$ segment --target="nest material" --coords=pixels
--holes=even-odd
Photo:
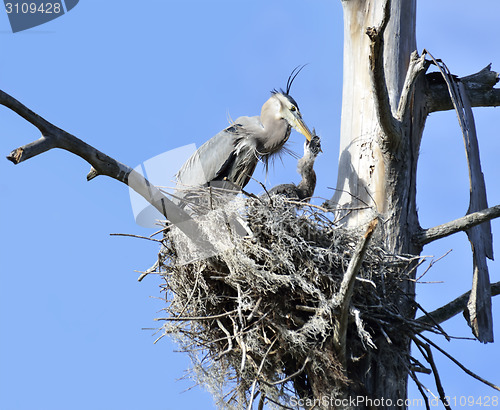
[[[314,387],[311,381],[318,374],[334,387],[349,384],[348,376],[331,344],[339,310],[337,293],[357,242],[362,232],[343,227],[331,220],[332,214],[306,204],[298,207],[280,195],[265,200],[257,198],[236,199],[215,211],[207,213],[197,219],[212,244],[223,243],[214,254],[191,260],[182,234],[172,226],[166,228],[159,259],[160,273],[164,276],[167,305],[163,332],[176,338],[182,349],[190,355],[198,382],[204,385],[215,395],[221,408],[247,408],[254,400],[293,407],[293,397],[312,398]],[[375,338],[382,333],[386,338],[401,331],[401,321],[389,319],[398,317],[395,301],[398,297],[398,280],[406,280],[413,258],[387,254],[379,245],[381,241],[375,235],[365,257],[352,294],[348,332],[347,356],[350,363],[376,347]],[[246,225],[253,235],[235,234],[235,227]]]

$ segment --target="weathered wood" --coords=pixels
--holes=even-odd
[[[464,85],[471,107],[493,107],[500,106],[500,89],[492,88],[499,82],[499,73],[491,70],[491,64],[478,72],[471,75],[459,78],[457,79]],[[425,91],[427,103],[426,103],[429,113],[440,111],[450,110],[454,108],[447,86],[445,82],[437,80],[433,73],[428,75],[428,83]]]
[[[351,213],[346,219],[349,226],[362,226],[372,219],[375,211],[384,222],[380,227],[385,248],[391,253],[420,254],[420,249],[411,240],[412,235],[419,229],[415,203],[416,191],[416,167],[421,137],[427,115],[422,90],[423,75],[428,63],[416,53],[415,19],[416,0],[392,0],[389,6],[386,2],[371,2],[364,0],[342,1],[344,12],[344,44],[343,93],[339,164],[336,191],[329,203],[329,207],[362,208]],[[395,401],[406,396],[409,363],[406,358],[394,355],[394,347],[381,333],[376,341],[377,350],[348,368],[349,375],[365,390],[359,390],[353,385],[346,393],[351,397],[361,394],[367,394],[372,397],[383,397]],[[403,315],[412,317],[413,313],[410,300],[414,292],[413,283],[401,283],[401,293],[394,300]],[[404,336],[395,342],[402,351],[410,348],[410,340]],[[366,32],[369,27],[375,28],[370,39]],[[382,38],[379,31],[387,24]],[[387,5],[390,11],[390,18],[386,18]]]
[[[471,291],[468,291],[447,304],[425,315],[418,318],[417,321],[423,324],[432,326],[436,324],[440,324],[448,320],[453,317],[462,312],[467,308],[467,304],[471,294]],[[500,294],[500,282],[490,284],[490,291],[492,296],[496,296]]]
[[[490,220],[500,217],[500,204],[486,209],[472,213],[457,219],[431,228],[423,229],[413,235],[413,241],[419,245],[424,245],[434,241],[456,233],[464,231]]]
[[[473,256],[473,282],[471,294],[467,307],[468,311],[468,320],[475,335],[482,343],[493,342],[493,322],[491,302],[490,280],[486,258],[493,259],[493,250],[491,225],[488,221],[466,230],[472,248]],[[467,121],[467,131],[464,135],[464,139],[469,167],[470,193],[470,203],[467,213],[469,214],[488,207],[485,182],[481,167],[478,142],[473,113],[463,84],[459,82],[458,87],[462,100]]]
[[[355,281],[368,246],[370,240],[378,224],[378,219],[374,219],[370,223],[367,228],[365,233],[359,241],[355,249],[346,271],[343,277],[340,288],[336,296],[335,305],[340,307],[340,314],[334,330],[333,342],[341,363],[346,370],[346,340],[349,309]]]
[[[486,258],[493,258],[492,236],[490,223],[488,221],[470,228],[466,232],[471,244],[473,256],[473,283],[468,308],[467,320],[474,334],[480,341],[485,343],[493,341],[493,324],[492,319],[490,285],[488,268]],[[438,68],[445,82],[458,118],[464,141],[469,172],[470,192],[470,199],[467,214],[488,208],[484,176],[482,172],[476,131],[473,113],[464,85],[453,77],[446,66],[442,61],[438,61],[429,53],[433,61]]]
[[[331,204],[351,208],[362,205],[369,204],[378,211],[382,213],[386,206],[385,183],[385,168],[383,155],[379,145],[381,130],[380,123],[377,119],[377,112],[370,66],[369,52],[372,41],[366,34],[367,27],[380,27],[384,14],[384,3],[367,6],[364,0],[342,2],[344,10],[344,52],[342,113],[339,162],[337,184]],[[391,68],[391,75],[386,77],[385,86],[389,100],[384,106],[396,107],[404,79],[410,54],[416,47],[412,44],[406,44],[408,37],[391,34],[414,29],[414,23],[408,14],[403,22],[392,18],[388,20],[384,38],[384,48],[402,50],[401,56],[396,57],[396,53],[384,53],[380,49],[378,55],[383,57],[383,66]],[[371,216],[371,212],[352,212],[347,221],[351,225],[358,226],[367,223]],[[405,0],[403,6],[400,0],[391,3],[391,16],[401,14],[400,8],[414,2]],[[384,74],[377,68],[377,79]],[[389,113],[393,111],[391,108],[383,110]]]
[[[394,116],[387,87],[384,65],[384,56],[383,37],[389,21],[391,8],[391,0],[386,0],[383,12],[382,20],[378,27],[368,27],[366,32],[371,41],[369,58],[371,83],[373,91],[375,111],[377,115],[378,120],[383,131],[380,135],[381,140],[380,142],[382,147],[389,148],[399,145],[402,135],[401,124]]]

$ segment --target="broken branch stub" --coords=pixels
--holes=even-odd
[[[339,354],[342,365],[346,368],[346,343],[347,327],[350,303],[353,292],[355,279],[359,271],[370,240],[378,223],[377,217],[370,222],[364,235],[359,241],[342,280],[338,294],[336,296],[335,304],[340,307],[340,313],[336,323],[333,340]]]
[[[499,73],[491,70],[491,63],[477,73],[467,76],[456,79],[464,85],[471,107],[493,107],[500,106],[500,89],[494,87],[499,81]],[[427,102],[427,108],[429,113],[454,109],[453,103],[448,90],[448,86],[439,73],[432,72],[426,75],[427,81],[427,86],[425,91]]]

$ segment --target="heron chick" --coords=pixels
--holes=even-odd
[[[247,117],[243,116],[236,119],[233,123],[206,142],[186,161],[176,175],[178,189],[185,187],[214,186],[233,190],[244,187],[249,181],[260,159],[267,166],[270,156],[279,152],[287,141],[293,128],[305,136],[308,142],[313,136],[303,120],[296,101],[290,96],[290,90],[292,83],[302,68],[293,70],[287,82],[286,90],[272,91],[271,97],[266,101],[262,107],[260,116]]]
[[[312,140],[304,142],[304,156],[298,160],[297,169],[302,178],[298,185],[292,183],[288,184],[283,184],[273,187],[269,192],[269,194],[278,194],[286,196],[288,198],[308,202],[312,196],[313,196],[316,184],[316,174],[313,168],[316,157],[322,151],[320,137],[316,135],[314,128]]]

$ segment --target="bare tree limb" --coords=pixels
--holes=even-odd
[[[484,222],[500,217],[500,204],[477,212],[469,214],[465,216],[438,226],[422,230],[413,236],[413,241],[419,245],[424,245],[447,236],[454,234],[458,232],[465,231]]]
[[[444,322],[465,310],[470,296],[470,290],[447,304],[425,315],[418,318],[417,321],[422,324],[433,326]],[[491,284],[491,295],[496,296],[500,294],[500,281],[495,283]]]
[[[491,70],[491,63],[489,65],[477,73],[457,79],[465,86],[465,88],[472,107],[493,107],[500,106],[500,89],[492,88],[499,82],[499,73]],[[427,104],[429,113],[440,111],[450,110],[454,108],[452,101],[450,97],[446,83],[433,73],[427,74],[428,86],[426,90]]]
[[[410,113],[411,104],[413,100],[413,92],[417,81],[424,72],[428,69],[430,62],[425,59],[426,56],[424,52],[421,57],[416,50],[411,55],[407,73],[403,87],[396,116],[399,121],[405,123],[406,118]]]
[[[342,281],[338,294],[336,296],[336,303],[340,308],[340,313],[338,317],[333,336],[334,344],[339,355],[341,362],[345,369],[346,361],[346,339],[349,309],[351,299],[354,287],[355,280],[358,273],[371,237],[378,223],[378,219],[374,218],[369,224],[365,233],[358,243],[344,275]]]
[[[384,66],[384,43],[383,39],[384,33],[390,18],[391,0],[386,0],[384,8],[382,21],[378,28],[374,27],[368,27],[366,33],[369,37],[371,41],[369,58],[370,64],[370,76],[375,97],[374,102],[380,125],[385,135],[384,143],[390,147],[398,146],[402,135],[402,127],[400,122],[394,117],[391,106],[386,80]]]
[[[42,135],[39,139],[16,149],[6,157],[16,165],[53,148],[58,148],[66,150],[80,157],[89,163],[92,167],[87,177],[88,181],[99,175],[106,175],[127,185],[141,195],[171,222],[183,232],[204,252],[212,254],[214,250],[213,246],[209,241],[205,240],[202,232],[195,221],[187,213],[168,198],[145,178],[128,166],[117,161],[69,133],[52,124],[28,108],[10,95],[0,90],[0,104],[10,109],[39,129]]]

